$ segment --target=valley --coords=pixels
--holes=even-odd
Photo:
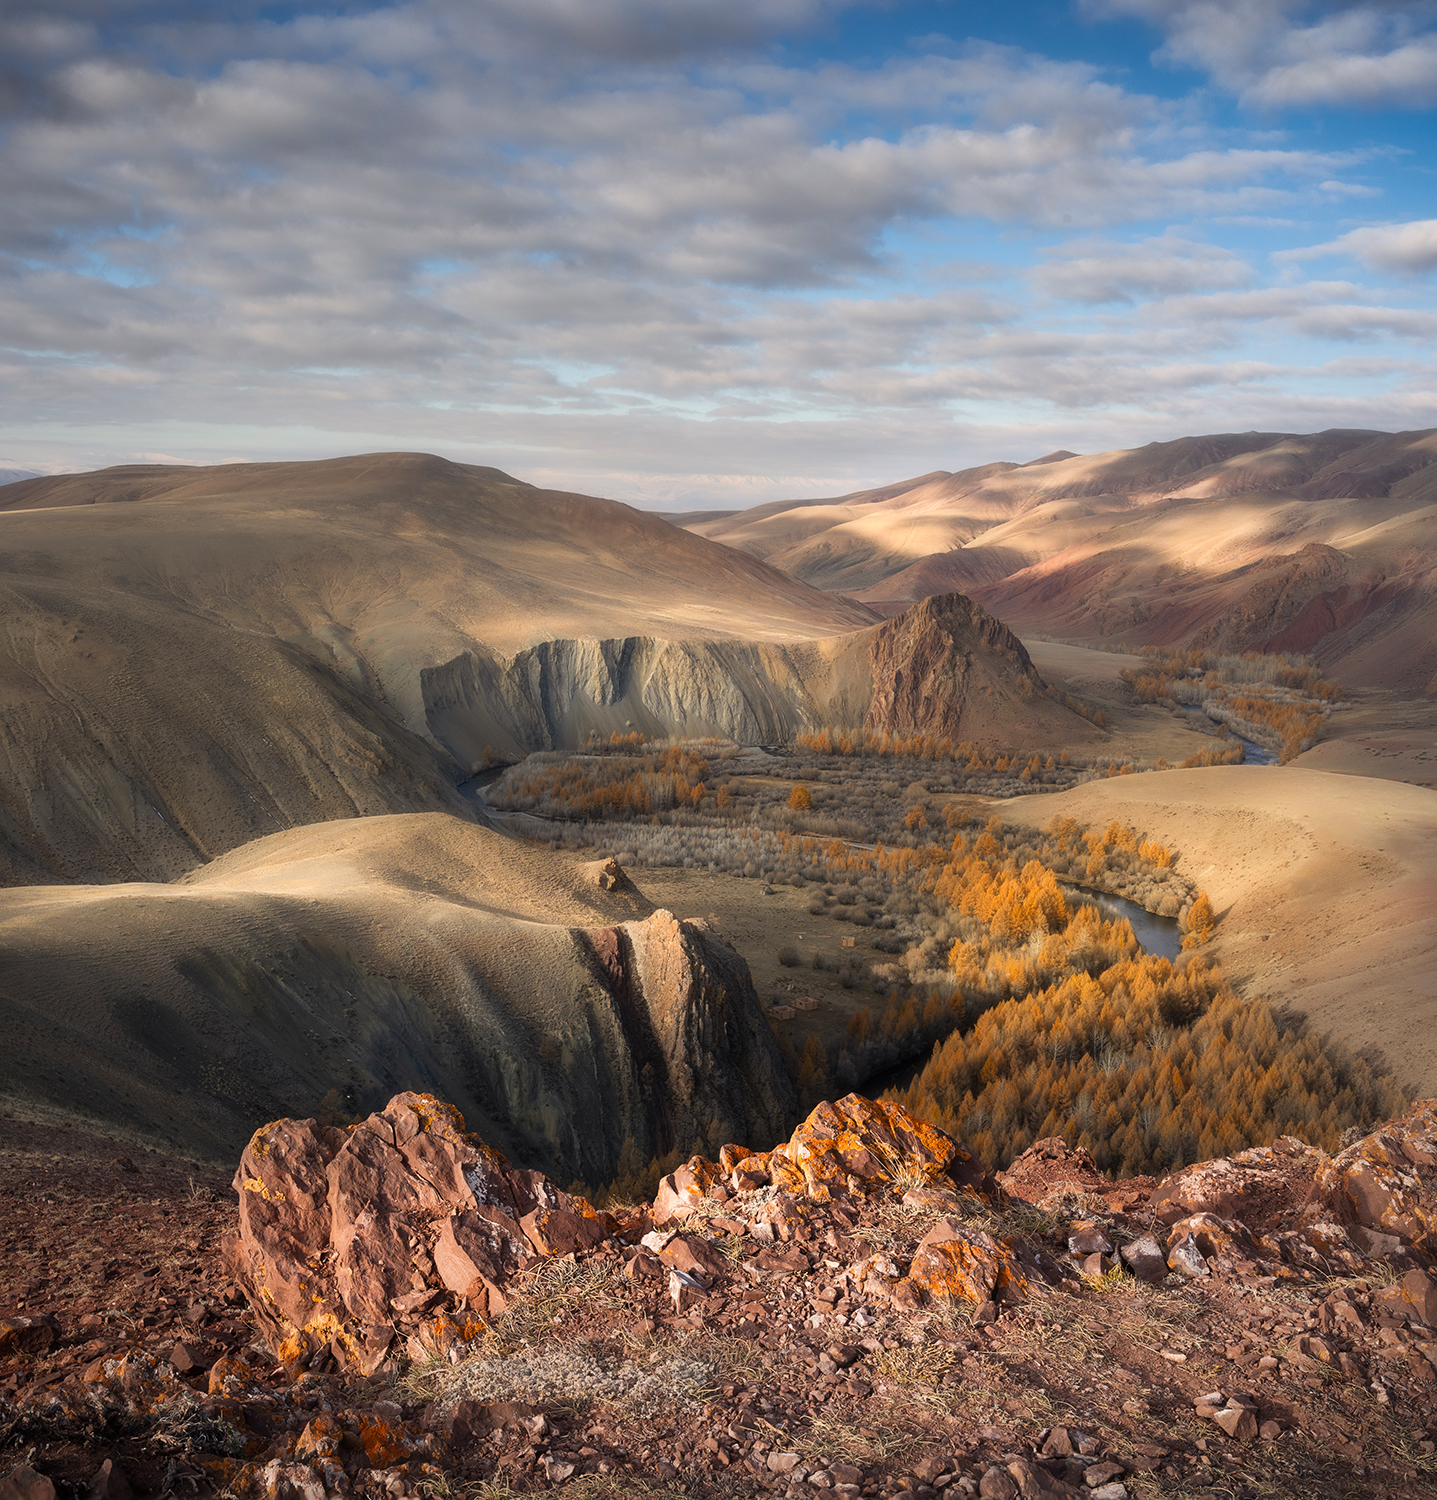
[[[133,1390],[183,1405],[200,1392],[228,1426],[184,1438],[200,1493],[294,1500],[322,1473],[327,1495],[443,1500],[439,1479],[592,1492],[635,1467],[620,1442],[565,1426],[593,1395],[504,1373],[561,1338],[622,1373],[692,1354],[707,1404],[745,1434],[766,1380],[747,1340],[774,1346],[773,1442],[703,1446],[699,1421],[647,1425],[638,1471],[699,1495],[721,1469],[747,1493],[812,1485],[896,1497],[928,1471],[958,1493],[998,1493],[995,1443],[1036,1496],[1082,1486],[1048,1434],[1084,1430],[1096,1391],[1026,1353],[1023,1379],[1051,1405],[1036,1442],[1003,1397],[1003,1371],[1041,1320],[1143,1372],[1089,1455],[1127,1496],[1186,1484],[1207,1456],[1172,1411],[1271,1429],[1269,1477],[1312,1472],[1298,1439],[1342,1405],[1353,1465],[1377,1440],[1420,1444],[1373,1493],[1401,1495],[1435,1439],[1411,1411],[1428,1384],[1425,1323],[1391,1322],[1378,1290],[1430,1265],[1429,1105],[1437,1090],[1437,657],[1432,657],[1431,434],[1232,435],[933,476],[853,496],[670,521],[419,453],[201,470],[155,464],[0,487],[0,1107],[10,1131],[0,1181],[123,1175],[173,1203],[185,1178],[220,1285],[189,1265],[154,1282],[95,1228],[108,1271],[72,1295],[32,1267],[0,1295],[0,1404],[55,1470],[99,1441],[75,1411],[121,1412],[137,1437],[126,1459],[156,1494],[165,1481]],[[1346,1404],[1302,1384],[1320,1357],[1283,1343],[1263,1406],[1203,1406],[1202,1381],[1243,1389],[1245,1296],[1308,1298],[1321,1279],[1351,1289]],[[1349,1153],[1387,1164],[1397,1119],[1419,1172],[1401,1221],[1355,1188],[1317,1188]],[[1285,1173],[1281,1213],[1196,1195],[1157,1242],[1153,1207],[1208,1170]],[[1139,1311],[1174,1295],[1159,1354],[1104,1327],[1105,1308]],[[457,1424],[457,1371],[474,1412],[521,1406],[544,1444]],[[180,1327],[167,1291],[119,1351],[118,1286],[142,1304],[172,1279],[201,1309]],[[242,1237],[222,1242],[208,1205],[241,1154]],[[183,1393],[154,1342],[158,1328],[201,1352]],[[1173,1333],[1189,1317],[1232,1334],[1229,1359]],[[321,1386],[349,1437],[323,1436],[303,1404]],[[880,1404],[917,1393],[930,1414],[918,1422]],[[273,1273],[307,1234],[306,1269]],[[80,1317],[95,1361],[72,1370]],[[871,1357],[877,1376],[824,1380]],[[1145,945],[1128,916],[1165,923]]]

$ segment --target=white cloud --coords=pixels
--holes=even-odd
[[[422,446],[538,472],[681,493],[690,466],[705,494],[750,493],[757,472],[820,488],[812,454],[822,452],[837,487],[949,463],[955,433],[1043,432],[1018,452],[1095,445],[1063,422],[1128,422],[1135,441],[1155,412],[1208,431],[1251,398],[1272,416],[1339,344],[1387,358],[1369,381],[1426,390],[1413,350],[1432,316],[1349,283],[1261,288],[1248,249],[1214,244],[1213,226],[1300,221],[1341,193],[1352,155],[1206,130],[1190,108],[1124,91],[1096,66],[976,43],[876,63],[789,66],[764,45],[776,29],[832,16],[824,0],[415,1],[275,22],[238,9],[235,19],[155,18],[102,45],[88,25],[7,19],[24,88],[0,95],[0,402],[10,431],[83,433],[84,452],[109,451],[96,432],[134,430],[135,449],[185,451],[166,423],[193,434],[195,456]]]
[[[1373,269],[1415,276],[1423,275],[1437,268],[1437,218],[1399,224],[1367,226],[1355,229],[1323,244],[1278,252],[1274,258],[1280,261],[1296,261],[1327,256],[1344,256],[1352,258]]]
[[[1157,296],[1246,285],[1252,278],[1251,269],[1243,259],[1224,248],[1190,241],[1171,234],[1129,245],[1102,240],[1075,241],[1044,251],[1047,260],[1031,273],[1034,286],[1049,297],[1088,304],[1127,303]]]
[[[1429,108],[1437,105],[1437,9],[1427,0],[1393,0],[1355,5],[1314,0],[1086,0],[1086,10],[1099,16],[1130,15],[1147,20],[1167,35],[1156,56],[1159,61],[1198,68],[1249,103],[1273,107],[1321,104]]]

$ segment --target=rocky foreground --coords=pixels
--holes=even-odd
[[[653,1205],[607,1214],[492,1153],[439,1100],[403,1095],[347,1131],[285,1119],[256,1132],[229,1191],[172,1160],[145,1153],[132,1161],[93,1137],[14,1126],[0,1160],[5,1215],[0,1293],[0,1500],[227,1495],[239,1500],[501,1496],[558,1488],[573,1496],[1016,1496],[1285,1495],[1437,1496],[1437,1101],[1428,1101],[1332,1157],[1291,1138],[1156,1181],[1109,1182],[1059,1140],[1040,1142],[994,1179],[957,1143],[894,1106],[851,1097],[819,1109],[772,1152],[731,1146],[666,1178]]]

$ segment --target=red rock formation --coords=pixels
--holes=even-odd
[[[239,1233],[229,1250],[235,1275],[277,1357],[289,1366],[306,1366],[327,1348],[328,1356],[367,1375],[383,1361],[396,1337],[407,1333],[412,1352],[438,1352],[481,1331],[481,1319],[504,1311],[503,1281],[533,1257],[597,1245],[611,1229],[585,1201],[560,1191],[540,1173],[510,1169],[502,1157],[465,1132],[459,1111],[429,1096],[405,1093],[348,1131],[285,1118],[259,1129],[244,1152],[233,1184],[239,1195]]]
[[[981,717],[985,724],[993,718],[995,693],[1019,701],[1035,699],[1045,686],[1021,642],[1007,627],[962,593],[948,593],[928,597],[871,632],[872,697],[865,722],[867,729],[965,739],[980,715],[968,710],[973,693],[980,690],[989,701],[983,704]]]

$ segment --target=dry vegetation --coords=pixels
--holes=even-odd
[[[1318,742],[1333,707],[1342,701],[1342,688],[1322,678],[1314,664],[1303,656],[1245,653],[1239,655],[1149,647],[1141,652],[1150,660],[1146,669],[1125,669],[1120,675],[1131,687],[1135,700],[1142,703],[1168,702],[1201,710],[1210,719],[1277,753],[1283,765]]]
[[[1045,1136],[1063,1135],[1114,1174],[1156,1173],[1291,1134],[1331,1147],[1349,1127],[1401,1111],[1405,1101],[1392,1080],[1366,1061],[1239,996],[1203,951],[1217,925],[1211,902],[1180,873],[1177,853],[1119,820],[1094,830],[1059,816],[1041,830],[1007,824],[964,795],[965,775],[1039,777],[1093,772],[1004,755],[984,762],[974,746],[808,735],[791,755],[755,755],[718,742],[616,746],[574,757],[536,757],[505,774],[490,795],[495,805],[549,812],[554,838],[596,846],[633,866],[679,865],[804,889],[810,914],[851,926],[855,935],[839,954],[787,945],[777,952],[780,965],[829,970],[852,996],[845,1029],[827,1039],[797,1016],[774,1027],[803,1106],[872,1081],[932,1049],[932,1057],[910,1086],[893,1097],[968,1142],[993,1167]],[[1173,959],[1142,951],[1129,921],[1104,916],[1073,887],[1120,896],[1180,924],[1183,951]],[[616,1180],[594,1193],[603,1201],[640,1201],[677,1162],[625,1158]]]

